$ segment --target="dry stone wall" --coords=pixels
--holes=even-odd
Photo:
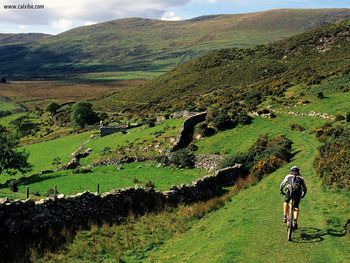
[[[194,181],[186,185],[175,186],[166,192],[158,192],[153,189],[136,188],[132,188],[117,190],[100,195],[98,194],[87,192],[73,196],[67,196],[61,195],[44,199],[39,201],[27,200],[21,200],[13,201],[6,199],[0,199],[0,234],[2,241],[6,243],[6,239],[18,236],[34,237],[42,234],[51,229],[57,229],[67,226],[73,228],[92,223],[109,222],[118,222],[126,217],[131,213],[135,215],[141,215],[147,212],[152,212],[161,210],[168,206],[175,206],[181,203],[190,203],[207,200],[221,193],[223,187],[229,186],[234,184],[238,178],[244,176],[241,164],[236,166],[223,169],[218,171],[213,175],[204,177]]]
[[[202,112],[194,115],[186,119],[180,130],[179,134],[175,143],[171,151],[175,151],[186,147],[192,142],[194,131],[195,125],[196,125],[201,122],[205,121],[206,116],[208,112]]]

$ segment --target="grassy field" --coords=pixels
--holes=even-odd
[[[259,134],[266,133],[271,135],[284,134],[294,142],[293,149],[295,155],[291,163],[281,168],[257,184],[237,193],[219,209],[210,213],[203,212],[211,203],[200,204],[181,209],[177,212],[169,212],[158,215],[149,215],[137,221],[114,227],[100,226],[93,226],[91,230],[82,232],[61,253],[48,255],[43,262],[60,262],[63,256],[75,262],[103,261],[108,262],[118,262],[119,258],[126,262],[286,262],[349,262],[350,249],[350,239],[344,228],[345,223],[350,219],[349,192],[323,187],[316,176],[312,164],[318,144],[310,130],[324,123],[323,120],[304,117],[292,117],[280,115],[275,119],[258,118],[249,126],[223,132],[197,143],[201,152],[214,152],[221,148],[215,144],[229,145],[233,152],[246,151]],[[283,199],[279,194],[279,185],[292,165],[299,165],[309,189],[308,194],[301,204],[300,227],[293,235],[293,242],[288,242],[286,228],[282,223],[282,207]],[[301,133],[289,130],[289,124],[295,122],[303,125],[309,129]],[[119,240],[109,233],[118,233]]]
[[[26,113],[16,113],[18,114],[14,114],[1,118],[0,119],[0,125],[7,126],[9,126],[10,122],[22,116],[26,115]]]
[[[20,150],[26,150],[29,154],[29,163],[33,165],[33,169],[29,174],[35,173],[50,169],[55,169],[56,167],[52,164],[54,159],[59,157],[63,165],[68,162],[71,154],[83,145],[87,148],[91,148],[92,150],[91,155],[81,160],[82,165],[87,165],[95,161],[102,159],[106,159],[114,156],[110,155],[102,155],[102,152],[105,147],[110,147],[113,151],[119,147],[126,146],[135,147],[136,151],[128,152],[133,155],[141,154],[140,155],[154,156],[156,149],[154,148],[156,143],[159,145],[159,149],[170,149],[169,138],[175,138],[182,122],[180,119],[169,119],[158,125],[151,128],[144,126],[128,130],[127,134],[117,133],[108,136],[91,139],[90,136],[99,134],[97,130],[67,136],[49,141],[21,147]],[[19,174],[15,177],[11,177],[3,175],[0,175],[0,182],[3,182],[11,178],[16,178],[22,176]],[[143,153],[140,147],[146,147],[150,145],[151,143],[153,148],[147,150],[147,154]],[[157,138],[156,134],[162,132]]]
[[[248,126],[242,126],[235,129],[224,131],[207,138],[202,138],[194,143],[199,147],[197,153],[210,153],[233,154],[247,150],[256,140],[257,136],[261,134],[267,134],[270,136],[275,136],[280,134],[284,134],[289,138],[297,132],[291,130],[289,126],[291,124],[298,124],[307,129],[299,135],[307,135],[312,132],[313,129],[318,127],[325,123],[325,120],[314,118],[293,117],[280,114],[276,119],[269,119],[258,117],[253,120],[253,123]]]
[[[28,162],[33,165],[33,169],[29,174],[40,172],[44,170],[52,169],[56,168],[52,164],[54,158],[59,157],[62,161],[62,163],[67,163],[70,157],[71,153],[78,149],[81,144],[89,139],[92,132],[86,132],[84,133],[67,136],[61,138],[46,142],[35,144],[29,145],[25,147],[20,148],[20,150],[25,150],[29,153],[29,157]],[[23,176],[19,174],[15,177],[6,176],[2,174],[0,176],[0,183],[12,178]]]
[[[287,133],[294,143],[294,150],[296,154],[292,163],[280,169],[258,184],[240,193],[221,209],[198,222],[190,231],[167,242],[156,251],[149,255],[149,261],[154,262],[286,262],[348,262],[350,258],[350,240],[343,227],[349,218],[350,210],[348,203],[350,199],[350,193],[322,187],[312,166],[313,159],[318,145],[313,136],[307,133],[287,132],[285,119],[281,118],[279,124],[270,125],[271,134],[278,132]],[[302,173],[309,188],[309,193],[301,205],[300,229],[295,232],[293,242],[289,243],[286,237],[286,228],[281,224],[283,199],[279,196],[279,185],[291,165],[297,165],[301,167]],[[262,130],[268,129],[261,125]],[[291,256],[297,254],[298,258]],[[309,119],[304,118],[307,123]]]
[[[178,132],[183,120],[179,119],[169,119],[152,128],[144,126],[128,130],[128,134],[117,133],[94,140],[91,140],[85,144],[85,147],[93,149],[90,155],[82,160],[82,164],[88,164],[99,159],[104,159],[107,157],[102,155],[103,150],[108,146],[113,151],[122,147],[128,147],[130,155],[151,156],[157,155],[155,149],[157,143],[159,146],[159,150],[170,149],[170,138],[176,138]],[[159,136],[155,135],[159,134]],[[147,146],[151,145],[151,147]]]
[[[115,189],[126,187],[143,186],[150,181],[154,182],[156,190],[168,190],[171,186],[190,182],[197,178],[206,175],[206,171],[198,169],[183,169],[183,170],[166,167],[158,167],[157,163],[149,162],[144,163],[133,163],[116,166],[108,166],[96,167],[89,173],[79,174],[75,174],[70,171],[62,171],[45,175],[41,181],[27,185],[21,185],[19,188],[19,193],[14,194],[7,189],[0,189],[0,196],[5,196],[9,195],[18,198],[25,198],[26,186],[30,186],[30,192],[38,192],[42,195],[46,194],[49,188],[53,189],[56,184],[59,193],[70,194],[74,194],[85,191],[97,192],[97,184],[100,184],[100,192],[106,192]],[[135,180],[139,180],[137,184]]]

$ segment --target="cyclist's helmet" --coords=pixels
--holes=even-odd
[[[292,171],[299,172],[300,170],[301,169],[297,166],[293,166],[293,168],[292,166],[290,170]]]

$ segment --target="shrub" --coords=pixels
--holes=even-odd
[[[192,153],[187,149],[180,149],[172,154],[171,159],[170,158],[171,163],[181,168],[185,168],[186,167],[191,168],[195,167],[194,166],[195,157],[193,153]]]
[[[335,116],[335,121],[341,121],[345,119],[347,118],[343,116],[344,115],[338,114]]]
[[[213,118],[212,123],[212,124],[216,129],[221,131],[232,128],[234,127],[234,123],[228,115],[224,112],[221,112]]]
[[[323,92],[318,92],[317,94],[317,98],[320,99],[321,99],[325,98]]]
[[[291,124],[289,125],[291,130],[295,131],[299,131],[300,132],[305,130],[306,129],[302,126],[298,124]]]
[[[235,155],[227,157],[221,162],[220,167],[223,168],[234,165],[237,163],[243,164],[245,171],[250,173],[251,175],[259,180],[268,174],[274,171],[291,160],[292,156],[292,142],[284,136],[281,135],[271,139],[265,135],[261,135],[257,140],[253,146],[245,153],[239,153]]]
[[[46,107],[46,111],[50,112],[53,115],[57,113],[57,110],[62,106],[58,104],[59,103],[53,102],[51,103]]]
[[[18,192],[19,188],[18,190],[18,185],[16,181],[14,179],[12,182],[11,180],[8,184],[9,188],[12,192]]]
[[[155,161],[163,165],[170,165],[170,161],[168,157],[169,156],[163,155],[159,156],[157,156],[155,157]]]
[[[209,128],[207,123],[201,123],[198,128],[199,132],[201,136],[206,137],[211,136],[215,134],[215,129],[211,127],[210,126]]]
[[[73,172],[75,174],[81,174],[88,173],[92,172],[90,168],[88,167],[78,167],[74,169]]]
[[[192,143],[188,146],[188,149],[191,151],[197,151],[198,150],[198,146]]]
[[[93,124],[99,121],[99,119],[97,115],[93,110],[92,108],[92,104],[84,101],[82,101],[73,105],[72,110],[71,117],[71,121],[74,128],[82,128],[89,124]]]
[[[332,134],[326,139],[324,144],[319,147],[317,155],[314,161],[314,166],[316,170],[317,174],[321,179],[324,184],[330,185],[334,185],[338,187],[343,188],[350,190],[350,129],[342,129],[338,128],[333,130],[333,134]]]

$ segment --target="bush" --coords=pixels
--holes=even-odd
[[[92,108],[92,104],[87,102],[82,101],[73,105],[72,110],[71,117],[71,121],[74,128],[84,128],[86,125],[93,124],[99,121],[99,119],[96,113],[94,112]]]
[[[59,103],[53,102],[51,103],[46,107],[46,111],[50,112],[53,115],[57,113],[57,110],[62,106],[58,104]]]
[[[0,83],[7,83],[7,79],[5,77],[1,77],[0,79]]]
[[[163,165],[170,165],[170,161],[168,157],[169,156],[164,155],[160,155],[162,156],[156,156],[154,160],[159,163]]]
[[[345,119],[347,118],[343,116],[344,115],[338,114],[335,116],[335,121],[341,121]]]
[[[346,115],[346,122],[350,122],[350,113],[349,111]]]
[[[202,137],[206,137],[214,135],[216,131],[215,130],[214,128],[208,127],[208,124],[206,123],[202,123],[200,124],[199,125],[198,130],[200,134]]]
[[[93,172],[92,171],[90,168],[86,167],[78,167],[74,169],[73,172],[75,174],[81,174]]]
[[[171,159],[170,158],[171,163],[181,168],[185,168],[186,167],[191,168],[195,167],[194,166],[195,157],[193,153],[186,149],[180,149],[172,154]]]
[[[221,131],[232,128],[235,126],[234,123],[230,117],[224,112],[220,112],[219,114],[214,117],[211,123],[216,129]]]
[[[197,151],[198,150],[198,146],[192,143],[188,146],[188,149],[191,151]]]
[[[18,192],[19,189],[18,186],[17,182],[14,180],[12,182],[11,180],[8,184],[9,188],[12,192]]]
[[[298,124],[291,124],[289,125],[291,130],[296,131],[297,131],[301,132],[305,130],[306,129],[302,126]]]
[[[232,156],[227,157],[221,162],[220,167],[223,168],[237,164],[235,163],[243,164],[245,171],[249,173],[254,177],[260,180],[262,178],[266,175],[274,171],[291,160],[292,156],[292,142],[284,136],[278,136],[271,139],[265,135],[261,135],[257,140],[253,146],[245,153],[239,153]]]
[[[320,99],[321,99],[325,98],[323,92],[318,92],[317,94],[317,98]]]
[[[324,144],[319,147],[317,155],[314,162],[314,166],[316,170],[317,174],[321,179],[324,184],[330,185],[334,185],[338,187],[343,188],[350,190],[350,129],[342,129],[338,128],[333,130],[333,134],[330,135],[326,140]]]

